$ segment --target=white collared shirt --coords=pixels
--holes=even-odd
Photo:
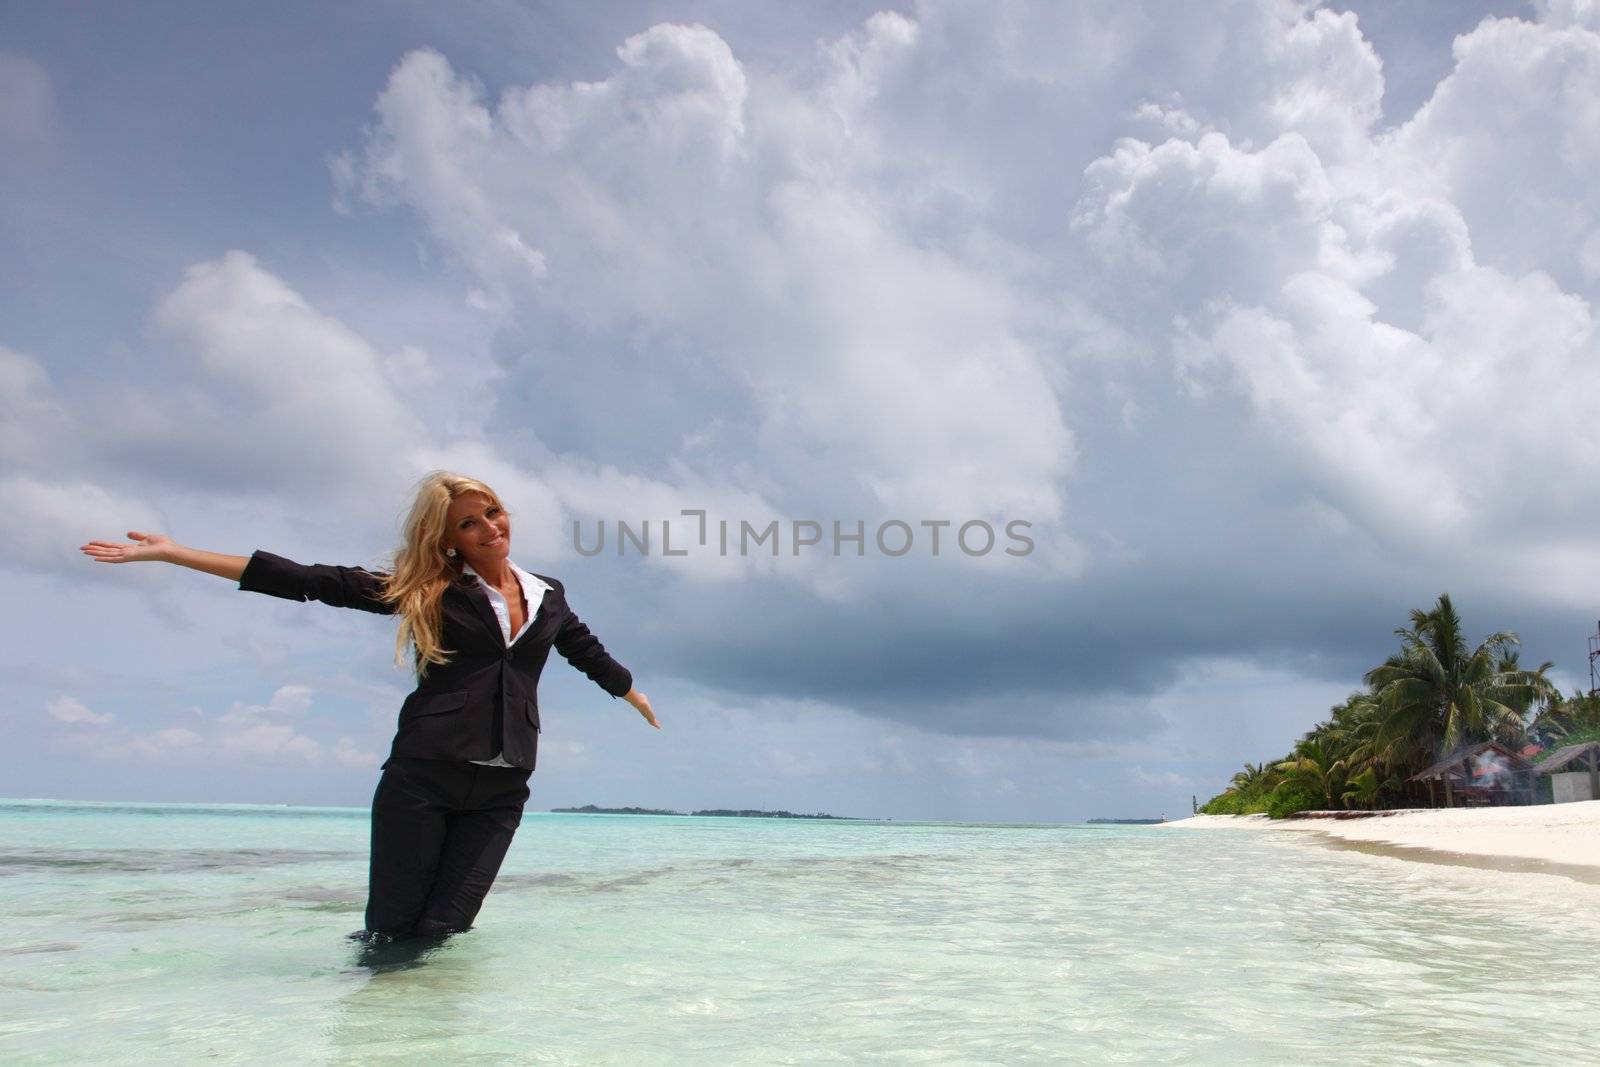
[[[545,592],[554,587],[508,560],[507,564],[520,583],[527,606],[524,622],[515,635],[511,634],[509,605],[506,598],[499,590],[486,581],[468,564],[463,561],[463,571],[477,580],[486,593],[499,624],[505,644],[509,647],[526,632],[537,616]],[[471,762],[489,766],[512,766],[502,755],[490,760],[475,760]]]
[[[510,614],[507,600],[498,588],[491,585],[468,564],[463,562],[464,573],[476,579],[487,594],[500,626],[505,643],[509,647],[527,630],[537,615],[544,593],[553,587],[508,560],[508,565],[521,584],[527,607],[526,616],[521,628],[512,636],[510,629]]]

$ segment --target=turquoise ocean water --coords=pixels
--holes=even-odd
[[[409,966],[375,965],[343,936],[360,926],[368,833],[365,810],[116,805],[0,801],[0,1063],[884,1063],[1574,1063],[1600,1058],[1588,1019],[1600,1004],[1600,928],[1594,888],[1546,877],[1531,896],[1505,876],[1350,854],[1275,835],[1166,829],[529,814],[476,926]]]

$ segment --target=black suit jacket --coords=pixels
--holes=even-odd
[[[445,760],[487,760],[502,752],[507,762],[530,771],[535,767],[540,724],[536,685],[552,646],[615,699],[632,689],[632,677],[567,606],[561,581],[544,575],[536,575],[551,586],[538,606],[528,605],[534,621],[508,649],[486,592],[475,578],[465,575],[448,585],[443,595],[442,647],[452,652],[448,665],[433,664],[404,701],[390,755]],[[300,601],[315,600],[331,605],[393,615],[395,608],[378,598],[386,575],[356,567],[301,564],[259,549],[251,556],[240,579],[239,589]]]

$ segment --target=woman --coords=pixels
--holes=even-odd
[[[510,517],[494,490],[477,479],[437,471],[420,482],[390,573],[330,565],[305,565],[259,550],[244,558],[180,546],[163,535],[129,532],[134,544],[91,540],[81,550],[99,562],[165,561],[238,581],[240,590],[400,616],[395,658],[414,668],[419,683],[401,707],[396,735],[373,797],[370,880],[363,939],[442,935],[469,928],[503,861],[528,797],[540,729],[536,686],[551,646],[614,697],[622,696],[656,729],[660,727],[646,696],[633,688],[631,673],[613,659],[568,606],[560,580],[526,572],[510,560]]]

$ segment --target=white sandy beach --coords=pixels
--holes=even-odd
[[[1263,815],[1239,816],[1200,815],[1163,824],[1158,828],[1255,830],[1262,832],[1319,832],[1331,839],[1356,845],[1396,847],[1395,855],[1405,858],[1404,849],[1423,849],[1489,860],[1530,861],[1529,870],[1546,864],[1569,869],[1566,873],[1600,875],[1600,800],[1561,804],[1490,808],[1410,810],[1357,818],[1301,818],[1273,820]]]

